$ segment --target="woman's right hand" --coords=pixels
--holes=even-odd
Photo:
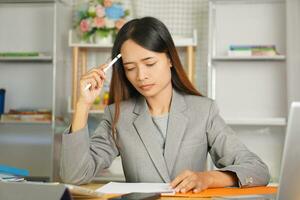
[[[106,78],[105,74],[103,70],[106,66],[108,64],[104,64],[99,67],[95,68],[94,68],[89,71],[81,77],[80,82],[80,94],[78,99],[78,103],[82,103],[88,105],[89,107],[92,105],[95,100],[97,96],[99,96],[105,80]],[[88,84],[91,84],[90,88],[85,90]]]

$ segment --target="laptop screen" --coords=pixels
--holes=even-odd
[[[288,120],[288,124],[286,134],[281,169],[279,185],[279,191],[277,199],[282,199],[286,200],[295,199],[300,199],[300,191],[299,187],[300,183],[300,129],[300,102],[293,102],[291,106]]]

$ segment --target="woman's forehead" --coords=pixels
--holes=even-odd
[[[121,54],[122,52],[122,51],[126,53],[126,52],[128,53],[133,52],[135,53],[140,52],[147,53],[145,52],[154,53],[156,52],[152,51],[151,51],[138,44],[134,41],[130,39],[128,40],[127,40],[122,44],[121,49]]]
[[[155,52],[147,49],[134,42],[133,40],[128,40],[124,42],[121,48],[121,50],[122,58],[123,62],[128,62],[132,61],[141,60],[147,58],[155,58],[161,54],[162,53]]]

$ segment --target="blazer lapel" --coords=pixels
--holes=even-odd
[[[180,94],[174,90],[173,91],[172,101],[170,109],[168,126],[166,142],[165,147],[165,151],[164,155],[165,159],[170,175],[172,174],[172,172],[181,144],[185,131],[188,121],[187,117],[183,114],[183,112],[186,108],[186,104],[183,95]]]
[[[156,130],[154,126],[153,122],[149,113],[146,101],[144,98],[139,98],[136,103],[136,105],[134,109],[134,112],[139,115],[133,123],[135,128],[146,148],[146,149],[152,160],[159,173],[165,182],[170,182],[170,178],[162,150],[158,142],[156,142],[157,140],[155,133]]]

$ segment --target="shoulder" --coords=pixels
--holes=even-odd
[[[203,116],[208,117],[213,114],[216,113],[218,113],[218,108],[214,100],[210,98],[204,96],[200,96],[187,94],[180,94],[183,96],[185,104],[185,113],[192,116]]]

